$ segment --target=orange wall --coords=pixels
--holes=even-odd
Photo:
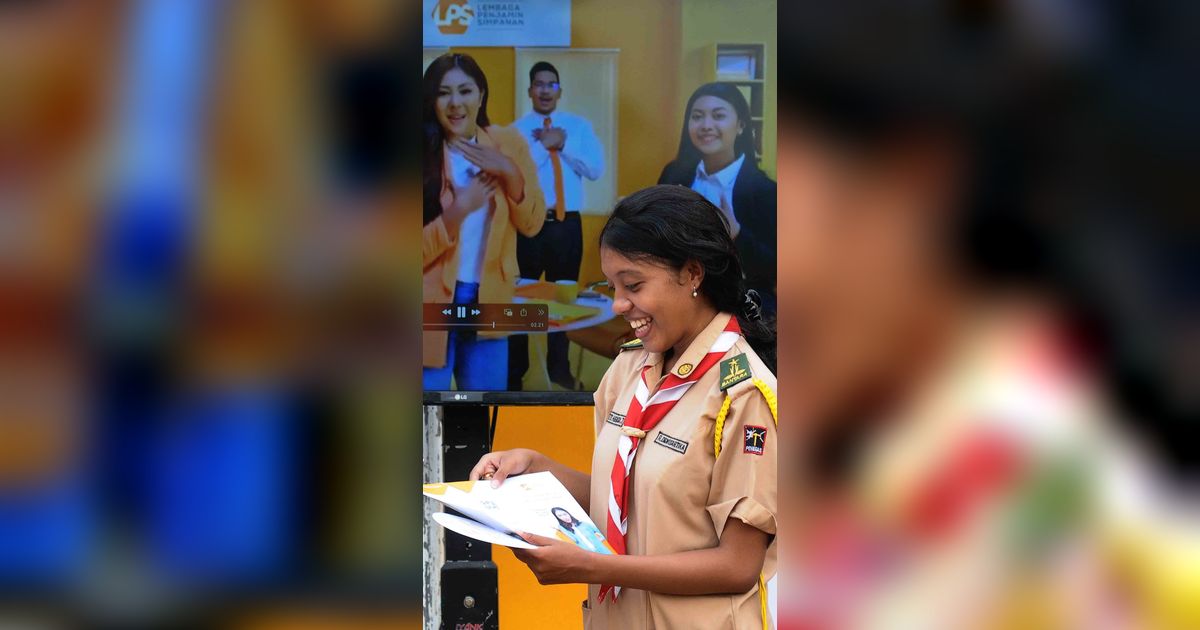
[[[623,196],[656,183],[661,170],[674,156],[678,141],[678,129],[674,120],[679,114],[675,111],[679,97],[679,69],[681,53],[680,0],[649,2],[634,0],[575,0],[572,6],[572,46],[580,48],[620,48],[618,59],[617,163],[617,196]],[[584,252],[580,275],[581,284],[602,280],[597,241],[605,216],[585,216],[583,223]]]
[[[681,41],[680,36],[680,0],[647,1],[643,0],[575,0],[572,6],[572,46],[579,48],[619,48],[618,87],[618,152],[617,195],[623,196],[655,183],[665,164],[673,158],[678,142],[677,111]]]
[[[586,471],[590,469],[594,440],[593,407],[504,407],[498,412],[495,447],[499,450],[521,447],[538,450],[571,467]],[[570,629],[582,628],[581,602],[587,597],[587,588],[580,584],[549,586],[540,585],[529,569],[517,559],[507,547],[493,545],[493,559],[498,567],[500,628],[505,629],[541,628]]]

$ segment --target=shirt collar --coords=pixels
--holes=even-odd
[[[538,129],[542,128],[545,118],[551,118],[551,126],[561,127],[568,123],[567,118],[567,114],[562,110],[557,109],[546,115],[540,114],[535,111],[531,111],[523,117],[529,119],[528,125],[533,128]]]
[[[466,141],[469,143],[478,144],[478,140],[480,135],[478,131],[477,131],[476,135]],[[447,148],[450,148],[451,146],[449,141],[446,141],[445,144]]]
[[[732,315],[720,311],[696,337],[675,363],[673,367],[675,374],[682,377],[691,372],[709,352],[717,339],[725,329]],[[647,358],[646,365],[653,366],[649,375],[651,385],[662,376],[662,367],[664,363],[663,352],[650,352]],[[678,372],[685,365],[689,365],[684,374]]]
[[[746,157],[744,153],[731,163],[716,173],[711,175],[706,172],[703,160],[698,162],[696,174],[698,178],[705,179],[716,178],[721,185],[726,188],[731,188],[735,180]]]

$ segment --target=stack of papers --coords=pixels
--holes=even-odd
[[[490,481],[437,483],[424,484],[422,494],[462,513],[465,517],[443,512],[434,513],[433,519],[443,527],[477,540],[517,548],[531,549],[536,547],[521,539],[516,533],[524,532],[571,542],[584,549],[598,553],[613,554],[613,550],[599,530],[565,487],[549,471],[510,477],[498,488],[492,488]]]

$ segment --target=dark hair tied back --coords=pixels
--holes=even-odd
[[[743,335],[760,359],[774,372],[776,339],[773,318],[763,316],[761,296],[755,291],[747,289],[740,260],[723,213],[700,194],[684,186],[658,185],[635,192],[618,203],[600,234],[600,244],[632,260],[649,260],[676,270],[682,269],[690,260],[699,263],[704,268],[704,279],[697,290],[719,311],[729,313],[737,317]]]
[[[745,292],[743,313],[749,321],[760,321],[762,317],[761,309],[762,299],[759,293],[753,289],[749,289]]]

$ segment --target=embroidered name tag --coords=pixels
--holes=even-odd
[[[670,436],[660,432],[656,437],[654,441],[656,443],[684,455],[690,443]]]
[[[747,425],[744,428],[744,453],[748,453],[758,455],[762,455],[764,451],[767,432],[766,427]]]
[[[610,413],[606,421],[607,423],[618,427],[622,427],[624,423],[625,415],[614,411]]]

